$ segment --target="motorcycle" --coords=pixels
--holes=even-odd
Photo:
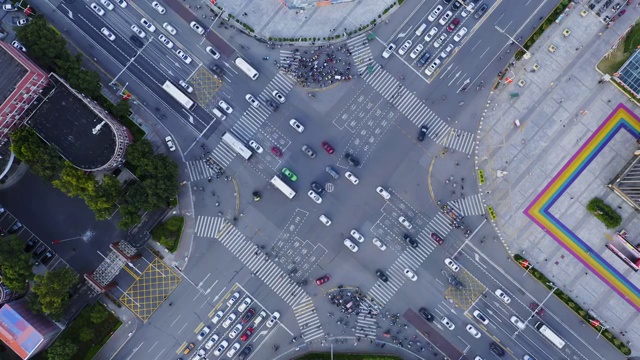
[[[269,56],[265,56],[264,58],[263,56],[263,60],[268,60],[271,58]]]

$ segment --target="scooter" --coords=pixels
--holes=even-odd
[[[265,56],[264,58],[263,56],[263,60],[268,60],[271,58],[269,56]]]

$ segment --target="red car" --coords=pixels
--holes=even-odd
[[[274,146],[271,148],[271,152],[276,156],[280,158],[282,157],[282,152],[278,147]]]
[[[330,280],[330,276],[329,275],[325,275],[325,276],[319,278],[315,281],[316,285],[320,286],[321,285],[329,281]]]
[[[329,154],[333,154],[335,150],[334,149],[328,142],[324,141],[323,140],[322,145],[323,149]]]
[[[459,25],[460,21],[458,18],[454,18],[454,20],[449,24],[447,28],[448,32],[453,32],[455,28]]]
[[[443,240],[439,235],[434,232],[432,233],[431,234],[431,238],[439,245],[443,245],[444,241]]]
[[[247,341],[254,331],[254,328],[247,328],[247,329],[243,334],[240,339],[242,340],[240,341]]]
[[[539,306],[536,302],[531,302],[529,306],[532,311],[536,311],[536,313],[539,317],[543,317],[545,315],[545,311],[544,308],[540,307]]]

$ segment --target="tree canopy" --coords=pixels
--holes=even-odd
[[[11,236],[0,241],[0,268],[2,271],[2,280],[4,284],[16,293],[21,293],[27,290],[27,281],[33,278],[31,259],[30,254],[24,252],[25,243],[15,236]]]
[[[63,164],[62,159],[54,148],[47,144],[29,127],[24,126],[13,131],[10,136],[11,140],[11,149],[18,159],[30,165],[32,171],[43,178],[51,181],[59,174]]]
[[[52,271],[48,271],[43,275],[35,275],[34,284],[32,288],[33,293],[37,295],[37,303],[42,311],[50,316],[54,319],[59,319],[62,315],[69,301],[69,291],[78,281],[78,276],[74,271],[67,267],[63,267]]]
[[[70,339],[60,338],[53,343],[47,350],[47,360],[71,360],[78,350],[78,346],[73,343]]]

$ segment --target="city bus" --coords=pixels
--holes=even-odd
[[[549,328],[541,322],[538,322],[535,326],[536,330],[538,330],[542,335],[559,349],[561,349],[565,346],[565,342],[555,333]]]
[[[272,184],[286,196],[290,199],[291,199],[295,198],[296,192],[292,189],[276,175],[270,181],[271,185]]]
[[[163,89],[184,107],[189,110],[193,110],[197,104],[187,96],[169,81],[167,81],[162,85]]]
[[[252,151],[247,148],[242,142],[229,132],[225,132],[222,137],[223,142],[230,146],[239,154],[245,159],[248,160],[253,155]]]
[[[235,64],[248,76],[253,80],[255,80],[258,78],[259,74],[250,64],[240,57],[237,57],[234,61]]]

